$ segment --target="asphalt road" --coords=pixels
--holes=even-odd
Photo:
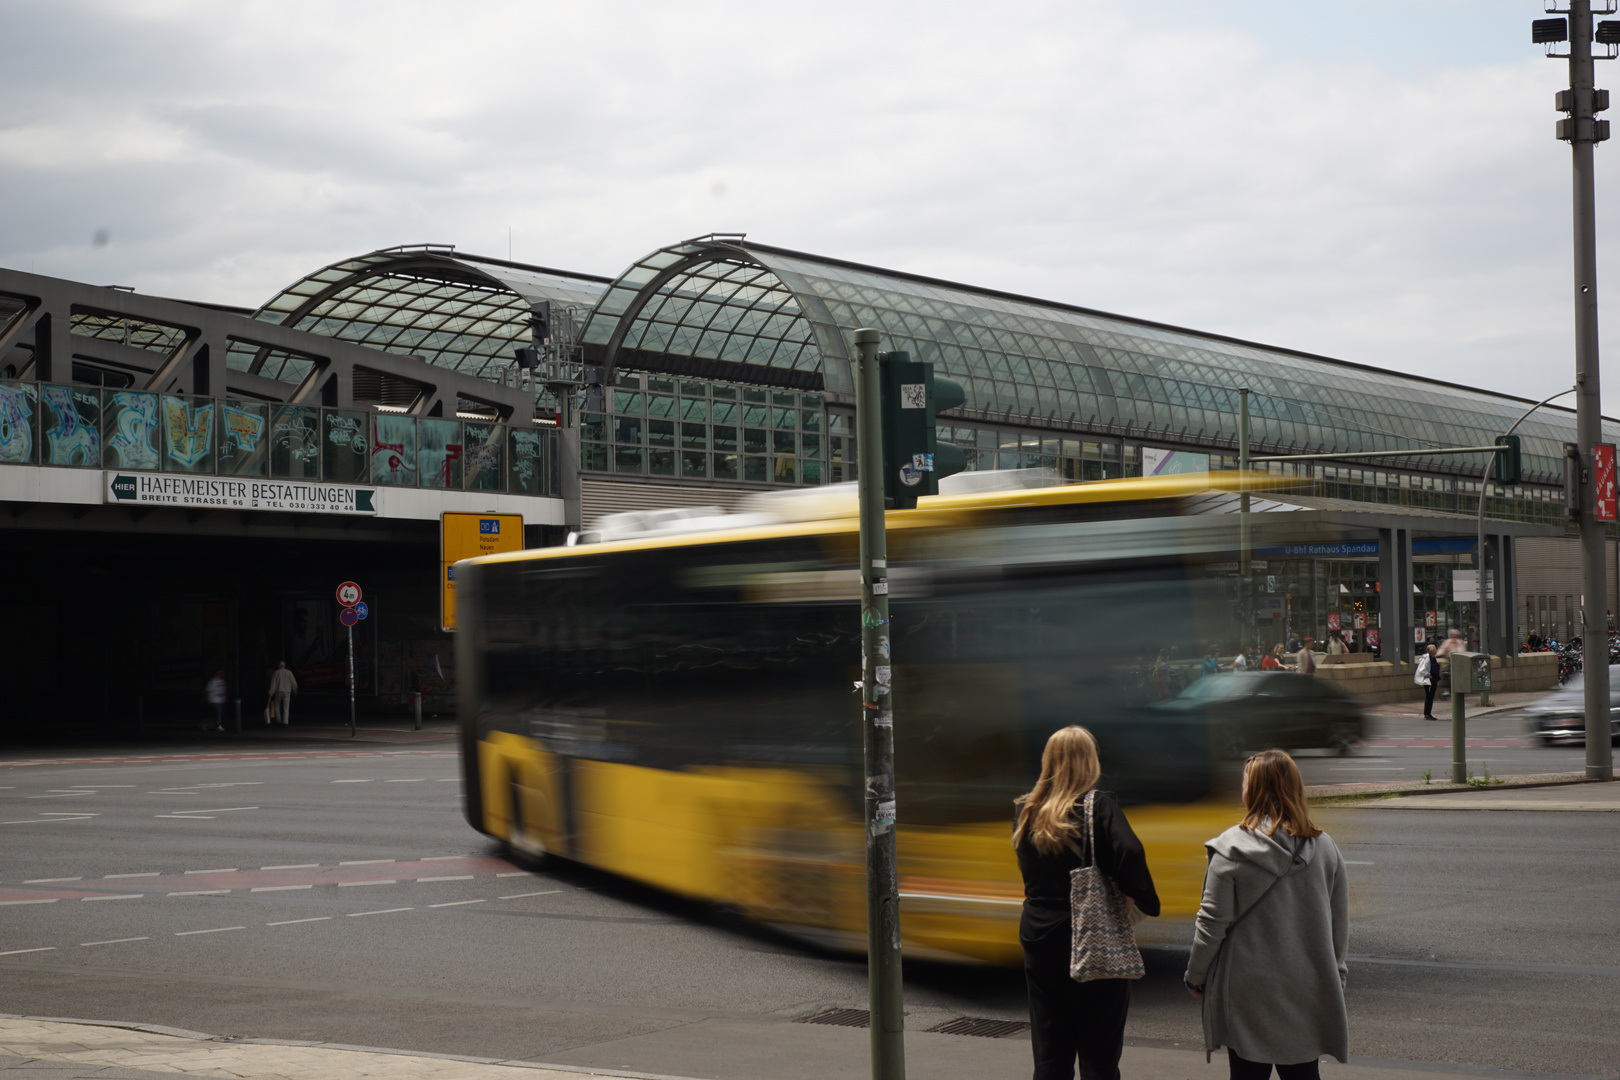
[[[0,761],[0,1012],[141,1022],[235,1035],[328,1041],[736,1080],[865,1075],[866,1032],[790,1022],[830,1007],[864,1007],[866,974],[861,959],[825,954],[712,912],[576,867],[517,868],[461,821],[453,744],[433,741],[397,745],[232,741],[162,760]],[[1615,1075],[1620,1057],[1620,834],[1614,814],[1380,810],[1323,812],[1351,863],[1353,918],[1350,1000],[1353,1050],[1363,1059],[1457,1063],[1576,1075]],[[1020,1075],[1028,1069],[1028,1041],[922,1033],[957,1016],[1020,1019],[1025,1004],[1018,972],[915,963],[908,965],[908,1048],[915,1076]],[[1195,1047],[1199,1013],[1179,986],[1185,928],[1159,928],[1169,947],[1149,951],[1149,977],[1137,987],[1128,1031],[1138,1045]]]

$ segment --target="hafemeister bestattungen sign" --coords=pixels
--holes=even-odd
[[[105,502],[114,503],[309,513],[375,514],[375,489],[304,481],[110,472],[106,472]]]

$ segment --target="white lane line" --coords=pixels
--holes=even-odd
[[[422,857],[417,861],[450,861],[464,859],[471,856],[459,855],[451,856],[430,856]]]
[[[379,879],[377,880],[355,881],[338,882],[338,887],[370,886],[373,885],[391,885],[397,883],[397,879]]]
[[[438,778],[436,782],[458,782],[460,778],[458,777],[453,777],[449,778]]]
[[[174,936],[190,936],[202,934],[207,934],[219,932],[225,932],[245,929],[245,926],[231,926],[233,927],[214,928],[202,930],[182,932],[175,932]]]
[[[220,868],[222,869],[204,870],[188,870],[183,872],[188,875],[197,874],[213,874],[220,873],[237,872],[238,868]]]
[[[260,867],[261,870],[280,870],[317,868],[320,864],[295,864],[264,866]]]
[[[86,896],[80,898],[82,902],[87,902],[141,898],[146,894],[120,894],[116,895]]]
[[[21,824],[56,823],[83,820],[87,820],[100,815],[94,814],[81,814],[79,815],[42,815],[38,818],[32,819],[19,819],[0,821],[0,825]]]
[[[260,808],[256,806],[246,806],[242,807],[202,809],[193,811],[181,811],[181,813],[190,814],[210,814],[237,811],[255,810]]]
[[[223,895],[230,893],[233,890],[227,889],[219,889],[215,890],[186,891],[178,892],[171,892],[167,894],[168,897]]]
[[[363,783],[373,782],[373,779],[343,779],[330,781],[331,783],[338,784]]]
[[[384,781],[391,783],[409,783],[424,782],[425,778],[414,778],[412,779],[391,779]]]
[[[160,876],[159,872],[140,872],[138,873],[125,873],[104,875],[103,880],[123,879],[128,878],[151,877]]]
[[[415,879],[418,882],[432,882],[453,881],[472,880],[474,875],[457,875],[455,876],[440,876],[422,877]]]
[[[86,947],[110,944],[132,942],[149,940],[149,937],[142,936],[119,939],[113,939],[80,943],[82,947]]]
[[[45,817],[70,818],[102,816],[98,813],[74,812],[43,812],[38,816]]]
[[[346,866],[353,865],[367,865],[391,863],[396,861],[394,858],[382,859],[358,860],[340,862],[338,865]]]
[[[213,816],[205,815],[183,814],[162,814],[153,816],[156,818],[162,818],[186,820],[214,820]]]
[[[250,888],[250,892],[288,891],[295,890],[306,890],[314,887],[310,884],[304,884],[302,885],[266,886]]]
[[[402,907],[393,909],[382,909],[378,910],[349,913],[347,917],[356,917],[387,913],[392,913],[410,911],[416,910],[410,907]]]
[[[137,786],[132,784],[109,785],[103,784],[87,785],[70,785],[71,788],[78,789],[90,789],[94,790],[116,788],[133,788]],[[50,790],[58,790],[56,789],[47,789]]]
[[[1372,861],[1344,860],[1346,865],[1371,866],[1376,864]]]
[[[91,791],[66,791],[42,795],[26,796],[27,799],[50,799],[66,797],[77,795],[95,794],[97,792]]]
[[[40,947],[38,948],[23,949],[0,952],[0,956],[4,956],[15,955],[45,951],[55,951],[55,947]]]
[[[427,905],[431,908],[438,908],[476,904],[487,902],[485,899],[473,899],[454,902],[447,902]]]
[[[533,875],[527,872],[497,872],[495,876],[498,878],[525,877],[532,877]]]
[[[37,879],[29,879],[24,882],[25,884],[46,883],[55,883],[74,882],[83,880],[83,877],[58,877],[60,878]]]
[[[550,890],[520,894],[516,894],[500,897],[497,899],[507,900],[530,897],[557,894],[563,890],[558,889]]]
[[[329,916],[324,916],[320,917],[315,917],[266,923],[265,926],[279,926],[290,925],[320,921],[328,921],[333,917]]]
[[[6,901],[0,902],[0,906],[13,906],[35,904],[41,904],[56,903],[58,898],[52,898],[48,899],[35,899]]]

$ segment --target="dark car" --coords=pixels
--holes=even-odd
[[[1547,745],[1567,741],[1585,743],[1585,709],[1583,673],[1576,673],[1562,686],[1526,709],[1532,735]],[[1620,665],[1611,665],[1609,669],[1610,687],[1610,719],[1611,743],[1620,742],[1620,680]]]
[[[1240,756],[1244,751],[1268,748],[1292,749],[1331,748],[1346,756],[1367,735],[1364,707],[1325,682],[1311,676],[1284,671],[1222,673],[1206,676],[1192,683],[1176,698],[1157,704],[1157,709],[1202,711],[1209,726],[1212,750],[1223,756]]]

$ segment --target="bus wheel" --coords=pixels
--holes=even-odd
[[[524,815],[523,789],[514,778],[509,784],[509,803],[511,810],[509,833],[507,844],[510,851],[519,862],[536,863],[543,861],[547,854],[543,845],[532,836]]]

